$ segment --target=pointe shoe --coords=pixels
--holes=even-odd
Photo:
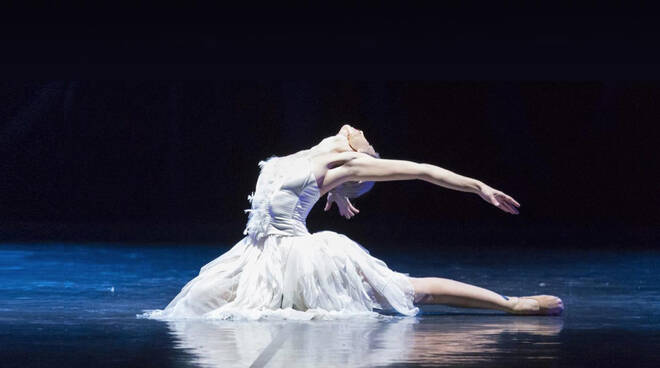
[[[564,309],[563,302],[560,298],[550,295],[535,295],[533,296],[528,296],[518,297],[518,301],[514,307],[512,313],[516,314],[535,315],[560,315]]]

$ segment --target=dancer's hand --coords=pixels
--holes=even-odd
[[[518,214],[519,212],[516,208],[521,206],[517,201],[508,195],[487,185],[484,184],[481,189],[477,194],[483,199],[487,202],[497,207],[503,211],[513,214]]]
[[[324,211],[330,210],[333,202],[337,204],[340,214],[346,218],[349,219],[359,213],[359,210],[353,206],[349,200],[349,198],[340,194],[330,191],[327,195],[327,201],[325,206]]]

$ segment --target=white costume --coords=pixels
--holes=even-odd
[[[308,319],[317,318],[328,319],[359,315],[379,315],[374,309],[393,311],[410,316],[416,315],[419,309],[413,305],[414,290],[406,274],[393,271],[381,260],[371,256],[366,249],[346,236],[332,231],[309,232],[306,227],[306,217],[320,197],[319,188],[309,160],[309,149],[284,157],[274,156],[258,163],[261,169],[254,194],[247,196],[252,205],[243,238],[224,254],[202,267],[198,275],[184,286],[178,295],[162,310],[149,311],[146,316],[152,318],[192,318],[251,319],[269,318]]]

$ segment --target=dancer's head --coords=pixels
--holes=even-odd
[[[375,157],[379,157],[378,153],[375,150],[369,143],[365,136],[363,131],[355,128],[348,124],[344,124],[341,128],[338,134],[347,137],[350,146],[353,151],[365,153]]]
[[[369,143],[364,135],[363,131],[355,128],[348,124],[344,124],[337,135],[345,135],[348,139],[349,145],[353,151],[360,152],[370,155],[376,158],[380,158],[380,156]],[[371,190],[374,185],[374,181],[349,181],[342,184],[336,188],[334,190],[349,198],[355,198],[360,196]]]

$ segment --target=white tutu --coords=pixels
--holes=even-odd
[[[305,223],[306,215],[319,198],[319,190],[306,158],[300,154],[259,162],[262,169],[257,186],[257,193],[249,197],[252,203],[245,237],[225,253],[201,268],[199,275],[187,283],[165,309],[147,311],[143,317],[162,319],[195,318],[234,319],[333,319],[357,316],[380,316],[375,310],[396,312],[409,316],[417,315],[419,309],[413,305],[414,290],[406,274],[393,271],[381,260],[370,255],[366,249],[346,236],[332,231],[308,232]],[[286,168],[275,164],[286,164]]]
[[[149,311],[144,316],[152,318],[195,318],[240,319],[334,319],[358,315],[377,316],[373,309],[396,312],[406,315],[416,315],[419,309],[413,305],[414,291],[407,275],[390,270],[384,262],[370,255],[367,250],[344,235],[329,231],[322,231],[304,236],[268,236],[259,245],[251,244],[249,237],[245,237],[228,251],[203,267],[198,276],[188,282],[164,310]]]

